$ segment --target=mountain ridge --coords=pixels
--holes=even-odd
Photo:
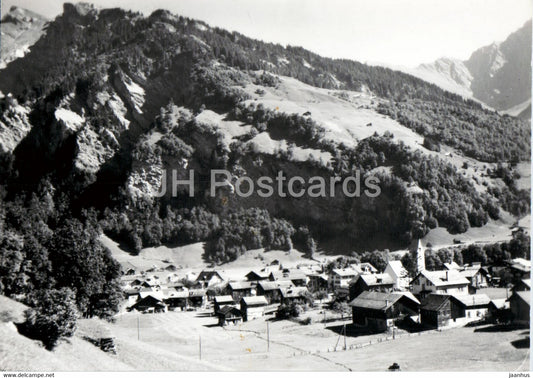
[[[517,107],[512,115],[524,118],[529,118],[528,103],[530,110],[531,94],[531,19],[510,35],[502,42],[493,42],[474,51],[468,59],[464,61],[447,57],[438,59],[431,63],[421,64],[417,68],[405,70],[409,73],[436,84],[446,89],[470,98],[474,98],[497,110],[505,112]]]
[[[269,44],[158,9],[146,18],[135,12],[65,4],[64,13],[48,24],[47,30],[24,57],[8,63],[0,79],[0,90],[8,95],[1,102],[0,141],[10,141],[4,152],[6,167],[0,177],[6,183],[8,198],[31,193],[50,184],[68,199],[68,208],[77,216],[94,207],[105,232],[136,250],[143,246],[208,240],[207,255],[214,261],[225,261],[241,253],[243,248],[290,248],[292,240],[309,245],[310,233],[320,241],[340,239],[346,249],[364,250],[380,239],[383,247],[402,245],[439,224],[454,233],[485,224],[489,216],[497,218],[499,209],[519,214],[526,210],[522,192],[488,176],[498,163],[529,160],[529,124],[511,117],[500,116],[476,103],[407,74],[352,61],[323,58],[304,49]],[[229,169],[233,181],[245,174],[256,177],[281,170],[304,177],[337,175],[346,177],[361,169],[363,175],[377,174],[383,182],[383,194],[378,202],[365,197],[291,200],[280,198],[262,199],[255,195],[246,200],[222,192],[211,200],[204,195],[210,167]],[[180,190],[177,197],[154,198],[153,190],[161,184],[161,173],[177,167],[178,179],[188,179],[187,167],[197,172],[197,194],[193,200]],[[261,219],[254,227],[264,228],[266,234],[259,240],[245,236],[240,222],[256,222]],[[284,114],[276,104],[294,102],[291,95],[307,99],[308,108],[290,107]],[[329,108],[348,109],[354,117],[341,117],[315,103],[322,102]],[[272,149],[259,150],[257,141],[270,143]],[[502,177],[513,178],[502,166]],[[411,138],[411,143],[403,143],[401,138]]]

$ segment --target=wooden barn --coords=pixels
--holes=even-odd
[[[231,295],[236,303],[240,301],[244,297],[252,295],[252,291],[254,288],[251,281],[241,281],[239,282],[229,282],[225,290],[225,294]]]
[[[406,317],[417,315],[420,302],[411,294],[407,292],[399,292],[389,293],[365,291],[348,304],[352,307],[353,323],[361,326],[365,326],[374,331],[380,332],[385,331],[394,325],[395,322],[401,320]]]
[[[228,295],[223,295],[225,296],[215,296],[214,300],[213,301],[213,305],[215,314],[222,308],[226,306],[231,306],[235,305],[235,302],[232,296]]]
[[[146,312],[150,313],[155,312],[155,313],[160,312],[167,312],[167,305],[161,300],[151,295],[148,295],[141,299],[136,303],[130,307],[130,310],[134,309],[141,312]]]
[[[268,304],[267,299],[263,296],[256,296],[252,297],[245,297],[241,298],[240,305],[241,312],[243,317],[244,321],[247,321],[263,317],[265,314],[265,310]]]
[[[358,276],[349,283],[349,296],[350,300],[355,298],[365,291],[374,291],[387,293],[393,291],[394,285],[395,283],[391,276],[387,273],[381,274],[363,274]]]
[[[281,293],[280,288],[288,288],[294,285],[290,281],[263,281],[258,283],[256,290],[257,290],[257,295],[264,296],[267,300],[269,304],[274,303],[281,303]]]
[[[523,324],[529,324],[530,320],[530,301],[531,291],[518,291],[514,292],[508,300],[510,305],[511,318],[514,323]]]
[[[308,302],[309,292],[306,287],[290,287],[288,288],[280,288],[279,290],[281,294],[281,303],[286,305],[293,304],[304,304]]]
[[[235,325],[242,323],[243,317],[241,311],[234,306],[226,305],[218,310],[216,314],[218,318],[218,323],[220,326]]]

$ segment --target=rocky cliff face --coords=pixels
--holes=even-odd
[[[4,16],[1,22],[0,28],[2,39],[0,55],[0,69],[5,67],[10,62],[25,55],[30,49],[33,44],[41,37],[44,32],[44,27],[47,21],[46,18],[28,10],[13,6]]]
[[[531,55],[532,51],[531,26],[530,20],[524,26],[509,36],[505,41],[480,48],[474,52],[468,60],[463,61],[446,58],[442,58],[430,64],[423,64],[411,73],[425,80],[435,83],[443,88],[478,100],[497,110],[505,111],[517,107],[511,115],[520,115],[531,102]],[[524,112],[525,118],[529,117],[529,112]]]

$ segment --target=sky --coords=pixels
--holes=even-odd
[[[217,26],[255,38],[284,45],[301,46],[326,57],[352,59],[373,64],[381,63],[394,66],[412,67],[444,57],[466,60],[472,52],[483,46],[503,40],[533,16],[533,0],[91,0],[95,5],[103,7],[118,7],[136,10],[148,15],[154,10],[162,8],[181,15],[202,20],[213,26]],[[1,0],[2,14],[14,5],[32,10],[52,19],[62,12],[62,0]]]

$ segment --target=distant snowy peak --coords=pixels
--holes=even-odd
[[[422,64],[414,69],[404,69],[403,71],[435,84],[446,90],[478,100],[495,109],[505,111],[515,109],[508,114],[516,113],[516,108],[523,108],[522,104],[530,102],[531,96],[531,50],[532,46],[531,33],[531,21],[527,21],[524,26],[509,36],[505,41],[488,45],[474,51],[468,60],[464,61],[448,58],[441,58],[432,63]]]
[[[1,37],[0,56],[0,69],[4,68],[7,64],[16,59],[23,57],[30,49],[33,44],[42,36],[47,19],[40,15],[31,11],[14,6],[4,16],[0,24]]]

